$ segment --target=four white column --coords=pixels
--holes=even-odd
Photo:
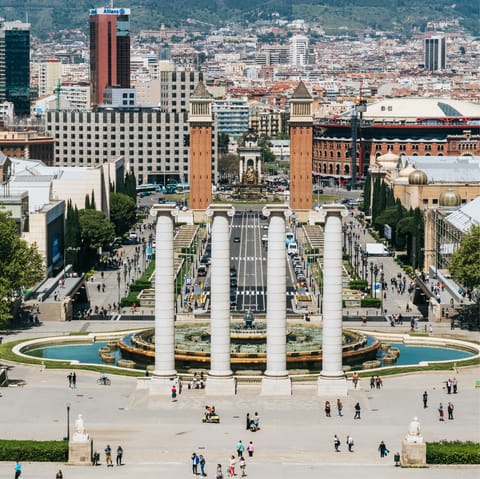
[[[211,205],[207,210],[207,215],[212,218],[211,230],[212,244],[211,269],[210,277],[211,287],[210,354],[210,368],[206,384],[206,395],[234,395],[236,391],[236,385],[230,365],[230,298],[229,294],[230,278],[229,274],[230,260],[230,218],[235,214],[232,205]]]
[[[288,375],[286,357],[287,322],[286,313],[286,259],[285,236],[286,231],[285,220],[290,214],[289,207],[282,205],[268,205],[263,210],[263,214],[269,218],[267,265],[267,367],[262,380],[262,395],[291,395],[291,381]]]
[[[325,217],[323,268],[323,313],[322,368],[317,385],[318,395],[328,395],[332,394],[347,395],[347,382],[342,366],[342,241],[342,219],[347,213],[346,209],[340,204],[323,205],[319,212]]]

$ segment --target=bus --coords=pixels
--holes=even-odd
[[[138,185],[136,188],[136,194],[138,195],[142,193],[149,192],[154,192],[158,190],[159,185],[155,184],[141,184],[143,185]]]
[[[189,183],[178,183],[176,186],[176,193],[187,193],[190,191],[190,187]]]

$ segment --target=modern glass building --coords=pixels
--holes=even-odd
[[[30,24],[17,21],[0,23],[0,102],[5,101],[13,103],[16,115],[30,115]]]

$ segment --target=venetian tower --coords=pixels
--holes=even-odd
[[[298,219],[302,221],[306,220],[309,212],[312,208],[312,170],[313,136],[312,98],[303,82],[300,82],[293,94],[290,101],[290,207],[295,213]]]
[[[206,88],[203,82],[199,82],[190,99],[190,109],[189,113],[190,135],[189,175],[190,191],[190,208],[193,212],[195,221],[202,221],[205,216],[205,211],[212,202],[212,128],[213,122],[211,97]]]

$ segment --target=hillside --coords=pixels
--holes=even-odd
[[[367,27],[377,30],[402,32],[408,34],[415,29],[423,30],[427,21],[459,19],[462,26],[474,35],[480,35],[480,2],[476,0],[437,0],[433,2],[426,0],[244,0],[240,2],[234,0],[116,0],[115,5],[132,9],[131,23],[133,32],[145,29],[157,29],[162,22],[167,26],[179,26],[185,23],[185,19],[194,19],[205,24],[220,25],[231,22],[240,23],[250,23],[271,18],[273,12],[286,19],[305,18],[319,21],[328,33],[361,31]],[[90,0],[77,0],[71,3],[64,0],[0,0],[0,15],[9,20],[24,20],[27,14],[32,26],[32,34],[44,38],[48,33],[66,29],[80,28],[86,32],[88,28],[88,8],[100,7],[110,2]]]

